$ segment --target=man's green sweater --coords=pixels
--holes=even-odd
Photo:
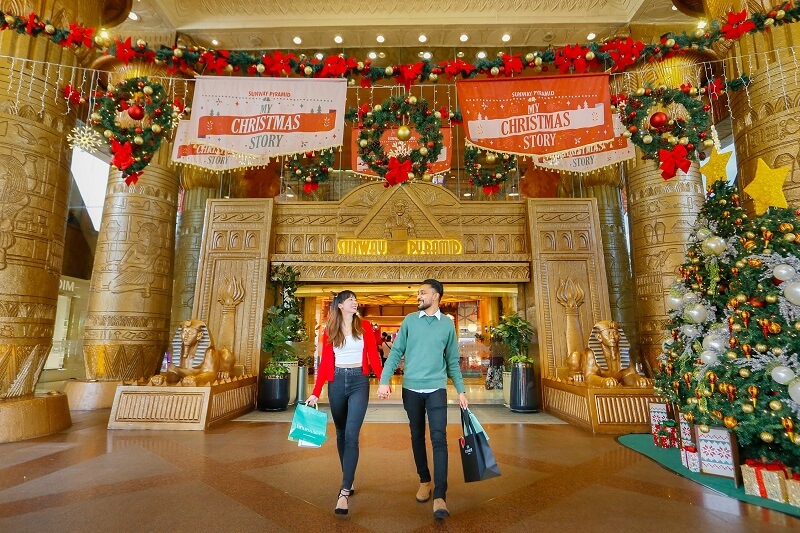
[[[406,316],[402,323],[389,355],[385,362],[380,384],[387,385],[400,362],[404,356],[403,387],[407,389],[420,390],[446,388],[448,375],[452,380],[457,392],[462,393],[466,391],[459,363],[458,341],[453,321],[440,313],[440,317],[424,315],[420,317],[418,311]]]

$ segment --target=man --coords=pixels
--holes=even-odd
[[[435,279],[425,279],[418,291],[418,311],[407,315],[402,323],[385,364],[378,392],[380,398],[388,398],[391,391],[389,380],[403,357],[404,369],[402,394],[403,404],[409,419],[412,448],[420,483],[416,496],[418,502],[427,502],[431,496],[431,475],[428,465],[425,441],[425,419],[427,414],[433,451],[434,475],[433,501],[434,516],[438,519],[449,517],[446,501],[448,457],[446,434],[447,414],[447,376],[451,378],[459,395],[459,403],[462,409],[468,406],[463,378],[459,365],[458,340],[453,322],[442,315],[439,306],[443,293],[443,285]]]

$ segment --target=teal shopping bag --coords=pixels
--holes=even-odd
[[[289,440],[295,441],[300,440],[312,443],[318,446],[324,443],[327,439],[327,421],[328,417],[327,413],[320,411],[315,407],[312,407],[305,404],[298,404],[294,414],[289,434]]]

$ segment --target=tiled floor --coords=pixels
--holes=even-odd
[[[642,456],[619,445],[612,437],[595,437],[566,424],[484,423],[503,475],[485,482],[464,484],[456,441],[460,433],[457,418],[449,417],[450,466],[448,504],[453,517],[440,524],[433,520],[431,503],[418,504],[413,497],[417,487],[406,424],[368,421],[362,431],[361,454],[350,515],[343,519],[332,514],[341,473],[333,440],[318,449],[302,449],[286,439],[290,423],[273,421],[233,422],[207,432],[107,431],[108,411],[73,412],[74,427],[57,435],[25,442],[0,445],[0,532],[176,531],[180,532],[367,531],[396,532],[425,531],[582,531],[638,532],[643,531],[780,531],[800,528],[800,520],[726,498],[671,473]],[[485,407],[482,423],[492,410],[502,407]]]

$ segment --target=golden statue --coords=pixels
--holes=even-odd
[[[620,324],[614,321],[605,320],[596,323],[590,336],[589,347],[583,350],[576,350],[571,353],[567,360],[570,381],[577,383],[586,382],[589,386],[608,388],[622,386],[643,388],[652,386],[652,380],[638,374],[633,366],[628,365],[623,368],[621,345],[622,333]]]
[[[399,199],[392,204],[392,212],[386,219],[384,225],[384,238],[388,239],[392,239],[394,229],[401,229],[406,230],[407,237],[412,238],[416,237],[415,223],[411,215],[407,212],[408,206],[405,200]]]
[[[205,322],[195,319],[190,319],[180,323],[178,333],[181,342],[179,346],[180,356],[179,364],[170,363],[165,373],[161,376],[154,376],[151,380],[151,385],[175,385],[179,383],[184,386],[203,386],[211,383],[218,379],[225,379],[229,377],[234,366],[235,358],[231,351],[227,348],[219,349],[215,348],[209,331]],[[197,366],[193,366],[194,360],[202,358]]]

